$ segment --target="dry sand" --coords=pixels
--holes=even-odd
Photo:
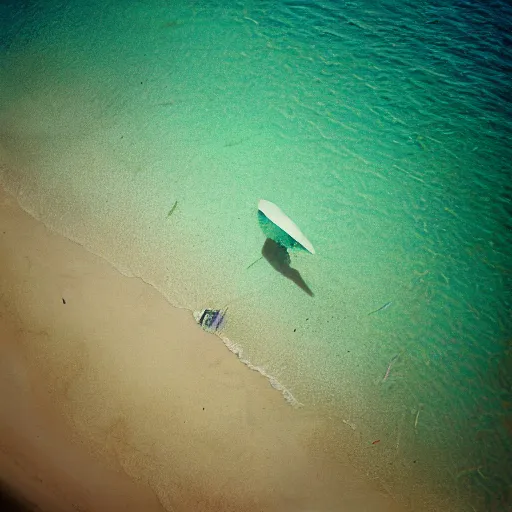
[[[333,455],[326,427],[308,411],[292,409],[261,375],[248,369],[214,336],[201,331],[188,311],[172,308],[158,292],[139,279],[125,277],[105,261],[45,227],[22,210],[13,198],[0,188],[0,483],[44,511],[234,511],[387,512],[403,510],[378,485],[357,472],[341,454]]]

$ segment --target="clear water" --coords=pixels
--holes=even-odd
[[[289,401],[315,409],[341,428],[340,436],[350,440],[355,462],[382,480],[394,495],[410,496],[413,486],[424,498],[411,498],[413,507],[434,507],[435,501],[464,510],[505,510],[512,500],[512,339],[510,266],[512,190],[510,177],[512,117],[510,81],[512,8],[504,1],[347,2],[269,1],[238,2],[161,0],[65,2],[3,2],[0,77],[0,179],[27,210],[59,231],[113,262],[122,272],[140,276],[158,288],[174,305],[191,309],[230,307],[224,335],[248,362],[277,380]],[[292,252],[292,263],[315,294],[311,297],[263,260],[257,262],[265,238],[258,225],[256,206],[260,197],[277,203],[300,227],[316,248],[317,255]]]

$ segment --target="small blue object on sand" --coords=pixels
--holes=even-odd
[[[224,324],[225,320],[225,316],[226,310],[208,309],[204,309],[199,312],[194,312],[194,317],[198,323],[205,331],[210,332],[215,332],[222,328]]]

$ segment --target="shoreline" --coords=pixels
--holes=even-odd
[[[327,426],[310,411],[290,407],[262,375],[240,364],[239,357],[198,327],[189,311],[172,307],[159,292],[138,278],[127,277],[78,244],[52,232],[21,209],[14,198],[0,189],[1,267],[0,280],[3,378],[0,390],[3,412],[0,427],[3,441],[0,447],[0,481],[44,510],[238,510],[361,510],[404,511],[377,483],[368,481],[345,459],[329,452]]]
[[[222,330],[214,334],[221,340],[228,350],[236,356],[241,363],[249,369],[258,373],[267,380],[271,387],[278,391],[282,396],[284,402],[293,408],[299,408],[304,405],[298,400],[294,396],[289,389],[288,389],[273,376],[270,374],[263,368],[253,364],[248,359],[244,358],[243,349],[236,343],[232,341],[227,337],[223,335]]]

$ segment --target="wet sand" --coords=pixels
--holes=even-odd
[[[370,511],[397,512],[404,510],[377,484],[355,470],[342,453],[332,454],[329,429],[306,408],[298,410],[291,408],[263,376],[245,367],[216,337],[200,330],[189,311],[172,308],[160,294],[140,279],[125,277],[104,260],[45,227],[22,210],[11,196],[0,188],[0,482],[14,494],[45,511],[280,511]]]

